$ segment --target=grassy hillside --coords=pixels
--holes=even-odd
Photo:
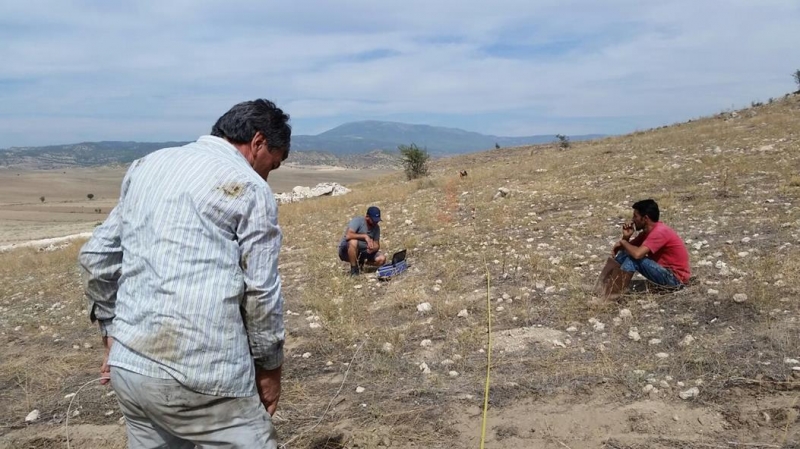
[[[408,183],[398,175],[360,185],[351,194],[280,206],[280,220],[286,236],[280,267],[285,289],[288,338],[284,388],[277,423],[281,439],[292,447],[478,447],[486,367],[488,299],[493,331],[492,370],[487,448],[636,448],[799,447],[800,348],[797,295],[800,276],[800,95],[768,105],[626,136],[576,143],[566,151],[550,145],[498,150],[437,161],[429,178]],[[51,253],[19,251],[0,255],[1,346],[0,397],[7,406],[0,413],[0,447],[59,447],[63,440],[64,395],[96,376],[101,356],[96,335],[85,318],[75,263],[76,246]],[[663,220],[678,231],[690,249],[695,282],[676,294],[633,293],[618,304],[590,308],[590,289],[635,200],[652,197],[660,203]],[[411,269],[397,279],[381,283],[368,274],[352,280],[334,250],[348,219],[363,213],[373,203],[383,210],[382,246],[390,251],[408,247]],[[120,447],[123,430],[105,389],[94,385],[81,393],[81,414],[72,421],[83,447]],[[24,416],[35,407],[47,418],[25,429]],[[694,386],[699,394],[685,400],[679,396]],[[102,425],[104,441],[88,425]],[[422,302],[431,304],[428,313],[417,309]],[[500,186],[511,193],[495,199]]]

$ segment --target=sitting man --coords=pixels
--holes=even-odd
[[[365,263],[376,266],[382,266],[386,260],[385,256],[380,250],[380,228],[378,224],[381,220],[379,207],[372,206],[367,209],[366,215],[353,218],[348,224],[338,249],[339,258],[343,261],[350,263],[350,275],[354,276],[360,274],[360,267]]]
[[[661,287],[680,289],[689,281],[690,276],[689,255],[684,243],[675,231],[659,220],[660,212],[657,204],[652,198],[633,203],[633,216],[632,223],[623,224],[622,239],[613,246],[612,253],[598,281],[597,293],[609,299],[614,299],[624,292],[635,272],[639,272],[649,281]],[[641,232],[631,241],[635,229]]]

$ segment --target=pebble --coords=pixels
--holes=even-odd
[[[577,332],[578,328],[574,326],[571,326],[566,329],[566,332],[572,333]]]
[[[310,358],[312,354],[310,352],[306,352],[302,354],[302,358],[306,359]]]
[[[355,391],[357,392],[355,393],[362,393],[366,390],[364,389],[366,388],[359,386],[358,385]]]
[[[312,329],[317,329],[321,327],[321,324],[316,322],[313,322],[309,324],[309,327]]]
[[[422,313],[424,313],[428,312],[432,310],[432,307],[430,303],[426,302],[417,305],[417,310]]]
[[[544,291],[545,294],[551,294],[556,292],[556,287],[554,286],[548,286],[550,287],[546,287]]]
[[[456,377],[460,374],[456,371],[449,371],[448,375],[451,377]]]
[[[598,332],[600,332],[604,330],[605,328],[605,324],[601,322],[597,321],[599,322],[594,323],[594,330]]]
[[[679,344],[681,346],[688,346],[692,344],[695,340],[693,336],[691,335],[686,335],[683,339]]]
[[[733,301],[737,303],[742,303],[746,301],[747,299],[747,295],[742,293],[738,293],[738,294],[733,295]]]
[[[648,341],[649,345],[658,345],[662,343],[663,342],[659,339],[654,338]]]
[[[38,420],[40,413],[38,409],[35,409],[28,414],[25,419],[25,422],[32,422]]]
[[[559,340],[553,340],[552,342],[554,346],[563,348],[567,348],[566,347],[565,343],[564,343]]]
[[[693,387],[689,389],[681,392],[680,391],[679,396],[680,398],[686,400],[698,396],[700,392],[698,388],[697,387]]]
[[[419,365],[419,369],[421,370],[423,374],[430,374],[431,372],[431,371],[428,366],[425,362],[424,362]]]
[[[459,311],[457,316],[461,318],[464,318],[469,316],[467,309],[461,309],[463,310]]]
[[[798,359],[789,358],[785,358],[784,361],[785,364],[789,364],[796,365],[800,364],[800,361],[796,360]]]
[[[363,288],[362,284],[357,284],[356,286],[355,284],[353,288],[355,289],[359,289]]]
[[[719,295],[719,291],[714,289],[708,289],[707,292],[708,295],[713,296]]]
[[[110,410],[104,413],[105,416],[110,416],[114,414],[115,413],[114,410]]]
[[[640,335],[637,331],[631,330],[630,330],[628,334],[628,337],[632,340],[637,342],[641,340],[641,336]]]
[[[76,396],[76,393],[71,393],[66,395],[65,394],[64,399],[70,399],[75,396]]]
[[[667,353],[661,352],[656,354],[656,357],[661,359],[665,359],[669,357],[669,354]]]
[[[623,318],[628,318],[632,317],[632,314],[630,310],[628,309],[621,309],[619,313],[619,317],[625,319]]]
[[[383,352],[388,353],[392,352],[393,350],[394,349],[392,344],[388,342],[387,342],[383,344],[382,349]]]
[[[420,346],[423,347],[429,347],[432,345],[432,341],[429,339],[425,339],[420,342]]]

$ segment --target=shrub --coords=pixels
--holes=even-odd
[[[398,148],[400,152],[406,175],[409,180],[427,176],[428,172],[428,161],[430,157],[426,149],[422,149],[413,143],[410,145],[400,145]]]
[[[556,137],[558,139],[560,148],[565,149],[569,148],[570,144],[569,137],[565,135],[557,134]]]

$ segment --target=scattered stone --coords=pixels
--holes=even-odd
[[[424,362],[419,365],[419,369],[421,370],[423,374],[430,374],[431,372],[431,371],[428,366],[425,362]]]
[[[689,334],[687,334],[681,341],[678,346],[683,346],[685,347],[691,345],[695,340],[693,336]]]
[[[355,391],[357,392],[355,393],[362,393],[366,390],[364,389],[366,388],[359,386],[358,385]]]
[[[302,354],[302,358],[307,359],[309,359],[310,358],[312,354],[310,352],[306,352]]]
[[[118,421],[118,425],[123,426],[121,425],[125,425],[126,421],[124,416],[121,416]]]
[[[420,346],[423,347],[429,347],[432,345],[432,341],[429,339],[425,339],[421,341]]]
[[[698,388],[697,387],[693,387],[689,389],[679,393],[679,397],[684,400],[690,399],[698,396],[700,392]]]
[[[656,357],[661,359],[665,359],[669,357],[669,354],[667,353],[661,352],[656,354]]]
[[[74,418],[80,415],[81,414],[80,410],[75,409],[71,414],[71,417]]]
[[[545,288],[544,293],[547,294],[551,294],[556,292],[556,287],[554,286],[549,286]]]
[[[424,313],[428,312],[432,310],[432,307],[430,303],[426,302],[417,305],[417,310],[422,313]]]
[[[644,386],[642,390],[644,393],[648,393],[652,392],[655,388],[653,385],[649,384],[648,384]]]
[[[363,288],[362,284],[357,284],[356,286],[355,284],[353,288],[356,289],[361,289]]]
[[[394,349],[392,344],[388,342],[385,342],[382,346],[382,351],[386,353],[391,353],[393,350]]]
[[[39,419],[40,413],[38,409],[35,409],[28,414],[25,419],[25,422],[33,422]]]
[[[634,330],[630,330],[628,334],[628,337],[632,340],[636,342],[640,341],[642,339],[641,338],[640,334],[636,331]]]
[[[309,327],[312,329],[317,329],[321,327],[321,324],[316,322],[313,322],[309,324]]]
[[[559,340],[553,340],[553,345],[557,347],[566,348],[566,347],[565,343],[564,343]]]
[[[459,376],[459,373],[456,371],[449,371],[448,375],[451,377],[455,377]]]
[[[87,342],[86,341],[83,345],[84,348],[87,349],[92,349],[93,345]]]
[[[459,311],[457,316],[461,318],[465,318],[469,316],[467,309],[461,309],[463,310]]]
[[[631,318],[632,316],[632,314],[630,310],[626,308],[619,311],[619,317],[624,319],[627,318]]]
[[[733,301],[737,303],[742,303],[746,301],[747,299],[747,295],[742,293],[738,293],[733,295]]]
[[[106,416],[111,416],[115,413],[114,410],[110,410],[106,412],[103,414]]]
[[[659,386],[663,388],[664,389],[669,389],[670,387],[669,383],[667,381],[663,380],[659,382]]]
[[[332,366],[333,364],[333,362],[331,361],[327,361],[326,364],[326,366]]]
[[[285,193],[276,193],[274,196],[277,202],[282,204],[295,202],[310,198],[322,196],[336,196],[343,195],[350,192],[350,189],[340,185],[340,184],[328,182],[329,183],[320,183],[313,187],[297,186],[293,188],[291,192]]]
[[[577,332],[578,328],[574,326],[571,326],[566,329],[566,332],[572,333]]]
[[[658,345],[662,343],[663,342],[659,339],[654,338],[650,340],[649,340],[648,344],[651,345]]]
[[[785,364],[799,365],[800,363],[797,359],[789,358],[785,358],[784,361]]]
[[[604,329],[605,331],[605,324],[601,322],[597,321],[599,322],[594,323],[594,330],[597,332],[602,332]]]
[[[71,393],[66,395],[65,394],[64,399],[70,399],[74,397],[75,395],[76,397],[76,393]]]

